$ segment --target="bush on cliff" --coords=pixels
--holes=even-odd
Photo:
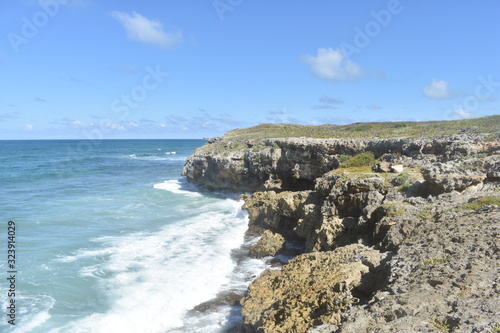
[[[359,167],[366,166],[370,166],[376,163],[376,159],[373,153],[371,152],[365,152],[360,154],[359,154],[352,157],[341,164],[341,167],[344,168]]]

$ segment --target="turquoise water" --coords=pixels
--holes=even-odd
[[[247,259],[237,265],[234,253],[243,243],[248,218],[232,195],[203,192],[179,177],[185,160],[204,140],[106,140],[99,141],[0,141],[1,218],[2,228],[0,237],[7,240],[7,223],[10,219],[16,223],[16,326],[10,325],[5,312],[0,323],[0,331],[8,332],[219,332],[239,318],[231,315],[235,309],[224,308],[217,312],[202,314],[187,311],[194,306],[213,297],[220,291],[244,291],[250,276],[264,267],[261,261]],[[7,241],[1,241],[5,256],[0,262],[0,274],[4,276],[0,299],[4,313],[10,299],[7,293]]]

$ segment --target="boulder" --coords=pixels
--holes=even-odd
[[[262,258],[268,256],[274,256],[283,249],[285,244],[285,240],[283,236],[277,233],[273,233],[271,230],[266,230],[262,236],[256,244],[250,248],[250,256],[254,258]]]
[[[391,171],[391,163],[383,161],[382,162],[376,163],[372,168],[373,171],[376,172],[382,172],[387,173]]]
[[[485,161],[484,167],[486,171],[488,179],[499,180],[500,178],[500,154],[495,154],[497,155],[493,155],[486,158]]]
[[[359,244],[354,244],[333,251],[303,254],[293,259],[280,270],[267,270],[249,286],[248,293],[242,303],[243,307],[244,325],[248,332],[277,333],[302,333],[314,326],[339,323],[341,319],[341,312],[355,302],[356,292],[365,292],[373,287],[382,262],[386,256],[380,252]]]
[[[390,167],[390,171],[393,173],[402,173],[404,170],[404,166],[400,164],[396,164],[398,165],[391,165]]]
[[[471,160],[464,162],[459,162],[435,163],[422,169],[422,174],[425,180],[427,188],[430,194],[434,195],[454,191],[462,191],[471,186],[481,183],[486,177],[486,175],[483,169],[483,160]]]

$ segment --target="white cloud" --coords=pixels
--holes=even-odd
[[[268,113],[274,115],[281,115],[286,114],[286,107],[281,107],[283,108],[277,108],[269,110]]]
[[[181,43],[183,39],[181,31],[177,31],[170,33],[165,31],[162,22],[155,20],[151,20],[135,12],[129,13],[114,11],[109,14],[123,25],[126,31],[129,39],[140,42],[145,43],[158,45],[165,48],[171,48]]]
[[[332,80],[334,81],[355,80],[359,79],[363,74],[363,73],[359,65],[345,58],[344,54],[338,49],[334,50],[330,48],[319,48],[316,56],[306,55],[303,60],[308,64],[310,69],[315,76],[321,79]]]
[[[368,110],[369,109],[376,110],[382,109],[382,106],[374,104],[369,104],[371,105],[367,105]]]
[[[454,95],[449,91],[448,86],[448,82],[444,81],[440,81],[433,79],[431,83],[425,87],[424,87],[422,91],[424,95],[430,98],[440,99],[444,99],[452,97]]]
[[[462,108],[460,108],[450,113],[449,117],[453,119],[464,119],[476,117],[477,115],[474,114]]]
[[[30,131],[34,129],[34,126],[31,124],[25,124],[25,128],[28,130],[30,130]]]
[[[6,121],[12,119],[17,119],[21,118],[21,115],[23,115],[19,112],[9,112],[1,114],[0,115],[0,121]]]
[[[311,109],[315,109],[319,110],[324,109],[337,109],[339,108],[329,104],[322,104],[320,105],[315,105],[311,106]]]
[[[203,131],[209,130],[214,131],[227,131],[235,128],[244,126],[249,124],[236,120],[230,115],[226,113],[213,115],[206,111],[202,111],[198,110],[194,115],[181,116],[171,115],[166,116],[164,127],[172,131]]]
[[[325,95],[319,98],[319,100],[320,102],[330,104],[343,104],[344,102],[343,100],[338,98],[333,98]]]

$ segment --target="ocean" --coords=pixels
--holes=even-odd
[[[0,262],[2,318],[0,324],[0,332],[99,333],[222,332],[241,319],[237,307],[221,306],[216,311],[201,313],[190,309],[223,293],[234,292],[242,294],[252,279],[266,267],[264,260],[250,259],[242,254],[249,241],[244,238],[248,218],[235,194],[208,192],[187,183],[181,176],[181,171],[187,157],[203,144],[204,140],[103,140],[99,141],[52,140],[48,141],[0,141],[0,188],[1,258]],[[8,262],[8,236],[14,245],[15,262]],[[12,300],[15,305],[14,322],[9,315]],[[15,232],[7,228],[10,220],[15,224]]]

